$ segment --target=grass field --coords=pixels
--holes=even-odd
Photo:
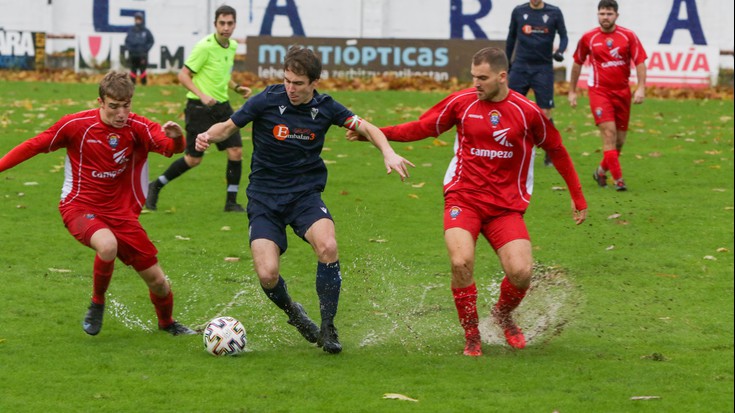
[[[629,190],[626,194],[596,187],[589,175],[600,159],[600,142],[585,101],[573,111],[560,95],[554,117],[579,172],[589,205],[589,221],[575,227],[561,177],[536,159],[534,198],[526,216],[538,265],[533,288],[519,310],[519,321],[529,334],[529,346],[520,352],[510,349],[486,320],[503,274],[487,242],[478,243],[477,276],[485,355],[479,358],[462,357],[463,337],[449,289],[449,267],[442,236],[442,177],[451,157],[452,136],[393,146],[417,165],[408,183],[384,174],[381,155],[369,144],[344,142],[342,130],[332,129],[324,154],[331,172],[324,198],[335,218],[344,280],[337,325],[345,351],[335,357],[305,342],[259,289],[247,246],[247,217],[223,213],[225,156],[210,151],[202,165],[162,190],[158,212],[142,214],[141,220],[155,242],[176,294],[176,318],[195,327],[222,313],[240,319],[248,330],[249,353],[233,358],[216,358],[204,353],[201,336],[172,337],[155,329],[155,316],[144,285],[135,272],[118,262],[110,289],[104,328],[98,337],[86,336],[80,325],[91,293],[92,252],[73,240],[63,227],[57,208],[63,173],[63,152],[41,155],[0,175],[0,412],[463,412],[733,412],[733,100],[683,101],[650,99],[634,108],[629,139],[621,160]],[[94,106],[96,85],[2,82],[0,98],[0,155],[52,124],[63,114]],[[338,92],[333,96],[379,126],[413,119],[444,94],[417,92]],[[319,314],[314,284],[315,260],[309,246],[292,236],[281,267],[292,294],[313,315]],[[184,89],[174,86],[152,86],[138,89],[133,110],[158,121],[182,120]],[[171,160],[153,154],[150,160],[153,178],[167,167]],[[401,394],[418,401],[386,399],[388,393]]]

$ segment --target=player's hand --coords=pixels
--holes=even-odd
[[[173,139],[181,138],[183,135],[183,131],[181,127],[176,123],[172,121],[167,121],[162,127],[163,130],[166,136]]]
[[[573,218],[577,225],[579,225],[583,223],[586,219],[587,215],[587,209],[578,210],[574,204],[573,200],[572,203]]]
[[[395,170],[400,176],[402,181],[403,181],[410,176],[408,171],[407,166],[415,167],[415,165],[401,156],[394,152],[389,154],[384,157],[384,161],[386,168],[388,174]]]
[[[571,89],[568,93],[568,99],[569,103],[572,108],[576,108],[577,104],[577,94],[575,91],[571,91]]]
[[[368,139],[362,135],[355,131],[351,130],[348,129],[345,136],[346,140],[351,141],[349,142],[358,141],[367,141]]]
[[[642,104],[645,98],[645,89],[644,89],[640,87],[638,88],[637,88],[634,94],[633,101],[634,104]]]
[[[210,145],[209,139],[210,139],[208,132],[206,132],[198,134],[195,143],[195,149],[200,152],[204,152]]]
[[[562,62],[564,59],[564,58],[563,54],[562,54],[557,51],[557,52],[554,53],[552,57],[553,57],[554,60],[558,62]]]
[[[203,104],[209,107],[214,106],[216,103],[217,105],[217,100],[212,97],[208,95],[204,95],[204,96],[201,100]]]
[[[244,99],[248,99],[251,96],[252,92],[251,88],[244,86],[240,85],[236,87],[235,91],[241,95]]]

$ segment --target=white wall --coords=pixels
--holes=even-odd
[[[155,36],[166,38],[180,36],[187,39],[200,37],[213,29],[213,10],[221,3],[231,4],[238,12],[238,26],[234,36],[242,41],[248,36],[260,34],[269,3],[284,7],[289,4],[302,25],[305,35],[311,37],[345,37],[431,39],[447,39],[451,37],[450,17],[452,0],[234,0],[227,2],[220,0],[97,0],[98,4],[107,4],[108,10],[106,18],[111,25],[123,26],[132,24],[132,17],[122,15],[121,10],[145,10],[149,27]],[[49,0],[4,0],[0,0],[0,28],[7,30],[21,30],[42,31],[53,34],[95,33],[93,21],[93,0]],[[672,7],[685,0],[619,0],[620,16],[618,23],[636,31],[647,48],[658,44]],[[718,50],[733,50],[735,33],[734,6],[732,0],[695,0],[707,44]],[[502,40],[506,37],[510,13],[513,7],[522,1],[459,0],[464,15],[476,13],[483,2],[491,4],[491,11],[476,22],[489,39]],[[583,32],[596,26],[596,0],[553,0],[549,2],[560,7],[564,13],[572,49]],[[273,20],[271,36],[294,36],[294,26],[286,15],[277,15]],[[672,39],[672,45],[689,45],[693,42],[687,30],[677,30]],[[474,39],[472,32],[465,26],[462,38]],[[722,67],[732,67],[732,57],[725,57]],[[63,41],[50,41],[48,48],[59,47]],[[686,13],[682,12],[678,18],[687,19]]]

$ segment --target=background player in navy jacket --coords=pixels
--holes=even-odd
[[[219,142],[252,121],[253,149],[247,194],[250,244],[255,269],[265,294],[289,316],[288,323],[294,325],[307,341],[316,343],[329,353],[339,353],[342,349],[334,323],[341,287],[341,276],[334,222],[320,195],[327,182],[327,170],[321,155],[327,131],[333,125],[342,126],[366,136],[382,152],[387,173],[396,171],[402,179],[408,176],[407,165],[414,165],[394,152],[383,133],[375,126],[360,118],[330,96],[315,91],[321,75],[321,61],[312,50],[296,46],[289,49],[284,62],[284,84],[272,85],[245,103],[229,120],[215,124],[197,137],[196,150],[205,151],[211,143]],[[291,226],[295,233],[311,245],[318,258],[316,273],[316,288],[320,303],[321,329],[308,317],[302,305],[292,300],[280,271],[280,257],[287,249],[286,225]]]
[[[147,72],[148,54],[154,43],[154,38],[151,32],[145,25],[144,15],[138,11],[134,17],[135,24],[129,30],[125,39],[125,46],[128,51],[130,67],[130,77],[134,84],[139,76],[142,85],[147,85]]]
[[[512,89],[524,95],[528,93],[529,89],[533,89],[536,102],[548,119],[552,119],[551,110],[554,106],[554,76],[552,59],[560,62],[564,59],[563,54],[568,44],[568,38],[563,16],[561,10],[557,7],[540,0],[530,0],[530,2],[517,6],[512,13],[506,45],[506,54],[512,62],[507,85]],[[559,47],[554,51],[554,41],[557,32],[560,36]],[[547,153],[544,160],[546,166],[551,166],[551,161]]]

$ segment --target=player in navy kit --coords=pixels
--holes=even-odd
[[[327,182],[327,169],[320,155],[328,129],[333,125],[342,126],[365,135],[382,152],[387,173],[396,171],[402,179],[408,176],[407,165],[414,165],[395,153],[381,131],[369,122],[361,119],[330,96],[315,91],[321,75],[321,61],[311,49],[295,46],[289,49],[284,62],[284,84],[272,85],[245,103],[229,120],[215,124],[197,137],[196,149],[202,151],[252,122],[253,149],[247,194],[248,199],[249,237],[254,266],[262,287],[268,297],[289,316],[288,323],[294,325],[308,342],[316,343],[329,353],[336,354],[342,350],[334,323],[341,287],[341,276],[334,222],[320,195]],[[301,305],[291,299],[284,280],[279,271],[280,257],[287,249],[286,225],[291,226],[295,233],[310,244],[317,255],[316,288],[320,303],[321,329],[310,319]]]
[[[524,95],[528,93],[529,89],[533,89],[535,101],[546,117],[552,120],[551,111],[554,106],[554,76],[552,59],[560,62],[564,59],[563,54],[569,42],[562,12],[558,7],[548,4],[541,0],[530,0],[529,2],[515,7],[512,13],[506,44],[506,56],[513,61],[508,76],[508,84],[509,88]],[[559,47],[554,51],[554,42],[557,32],[559,36]],[[543,162],[547,166],[551,166],[550,158],[547,153]]]

